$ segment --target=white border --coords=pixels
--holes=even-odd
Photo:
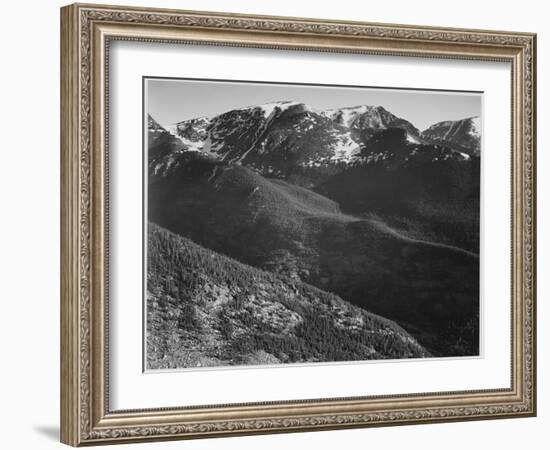
[[[176,45],[115,41],[110,48],[110,211],[111,281],[109,302],[110,410],[286,400],[503,388],[510,387],[511,216],[510,211],[510,116],[511,67],[505,63],[320,53],[204,46]],[[484,117],[482,179],[482,200],[481,295],[483,306],[480,316],[484,327],[484,352],[482,358],[403,360],[393,362],[317,365],[295,365],[225,370],[142,373],[142,121],[142,79],[143,75],[156,76],[378,86],[484,91]]]

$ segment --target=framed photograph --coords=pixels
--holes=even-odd
[[[536,415],[535,264],[535,100],[536,36],[532,33],[455,29],[76,4],[61,9],[62,166],[61,441],[69,445],[82,445],[530,416]]]

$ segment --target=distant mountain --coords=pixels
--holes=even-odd
[[[447,160],[458,161],[467,161],[471,159],[470,155],[453,149],[453,148],[439,144],[426,144],[418,138],[412,135],[406,130],[402,128],[391,127],[375,133],[372,137],[365,142],[358,163],[364,165],[373,162],[385,161],[385,166],[408,165],[415,164],[415,165]]]
[[[337,202],[310,190],[279,180],[266,178],[244,166],[217,160],[202,159],[190,161],[164,176],[149,178],[149,220],[212,250],[229,256],[237,260],[291,279],[304,281],[341,296],[356,305],[399,322],[410,330],[432,354],[454,355],[477,354],[478,346],[473,325],[478,305],[478,258],[476,254],[449,244],[427,242],[421,228],[410,234],[392,226],[368,204],[355,215],[343,213]],[[386,182],[374,187],[362,183],[369,178],[358,172],[334,177],[334,184],[324,186],[329,194],[348,209],[347,199],[340,198],[340,192],[350,200],[371,198],[368,189],[388,188],[387,198],[391,203],[399,192],[413,202],[419,199],[414,183],[404,182],[403,191],[392,190],[390,180],[398,185],[404,172],[395,174],[383,169]],[[432,203],[419,201],[419,207],[429,209]],[[421,184],[418,189],[432,188],[420,177]],[[432,213],[437,216],[444,213],[436,209]],[[360,166],[348,170],[365,170]],[[436,164],[435,173],[443,166]],[[412,180],[422,175],[414,173]],[[383,202],[383,196],[375,201]]]
[[[149,222],[147,289],[147,368],[152,369],[251,364],[267,364],[428,357],[429,353],[408,333],[393,322],[351,305],[335,295],[322,291],[304,283],[253,268],[204,248]]]
[[[481,119],[477,116],[455,121],[445,121],[434,124],[422,132],[421,137],[427,141],[433,143],[438,143],[455,148],[459,147],[463,151],[467,152],[471,155],[479,156],[481,148]]]
[[[330,118],[336,123],[351,129],[359,131],[361,140],[365,141],[377,132],[390,128],[400,128],[405,130],[412,136],[418,138],[420,134],[419,130],[406,120],[396,116],[381,106],[360,105],[353,107],[341,108],[328,110],[321,113],[323,115]]]

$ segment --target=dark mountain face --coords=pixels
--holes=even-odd
[[[437,123],[424,130],[420,136],[427,141],[433,143],[440,143],[463,151],[471,155],[480,156],[481,142],[480,136],[481,130],[481,124],[479,116],[455,121],[446,121]]]
[[[361,165],[368,163],[384,161],[386,166],[397,166],[401,165],[408,166],[414,164],[427,164],[440,161],[467,161],[471,159],[469,155],[440,144],[426,144],[408,133],[405,129],[395,127],[391,127],[384,130],[374,133],[371,138],[366,141],[357,162]]]
[[[398,229],[409,235],[432,241],[450,244],[479,253],[480,159],[439,145],[415,144],[407,141],[404,130],[389,129],[375,135],[370,139],[362,153],[363,162],[347,168],[316,186],[315,191],[335,201],[348,213],[357,215],[376,214]]]
[[[344,361],[377,359],[425,357],[429,355],[410,334],[394,323],[356,307],[335,296],[298,281],[272,274],[240,263],[203,247],[150,223],[148,228],[147,353],[147,368],[152,369],[247,364],[273,364],[293,362]]]
[[[478,302],[478,259],[476,255],[450,245],[432,244],[403,234],[390,227],[381,217],[343,214],[338,203],[311,191],[279,180],[269,180],[251,170],[239,165],[204,160],[190,162],[166,176],[153,178],[149,188],[149,219],[212,250],[225,254],[237,260],[295,280],[301,280],[342,296],[356,305],[401,322],[415,333],[430,352],[437,354],[478,354],[477,340],[473,328]]]
[[[375,134],[366,144],[361,153],[361,160],[317,184],[315,191],[334,200],[347,212],[353,214],[376,214],[407,234],[424,239],[455,245],[479,253],[480,159],[442,145],[428,145],[415,142],[404,129],[390,128]]]

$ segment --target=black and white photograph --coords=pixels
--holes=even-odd
[[[483,93],[477,92],[420,90],[391,87],[344,86],[144,77],[143,82],[144,164],[143,189],[144,219],[144,370],[148,370],[455,357],[480,356],[480,169],[482,153]]]

